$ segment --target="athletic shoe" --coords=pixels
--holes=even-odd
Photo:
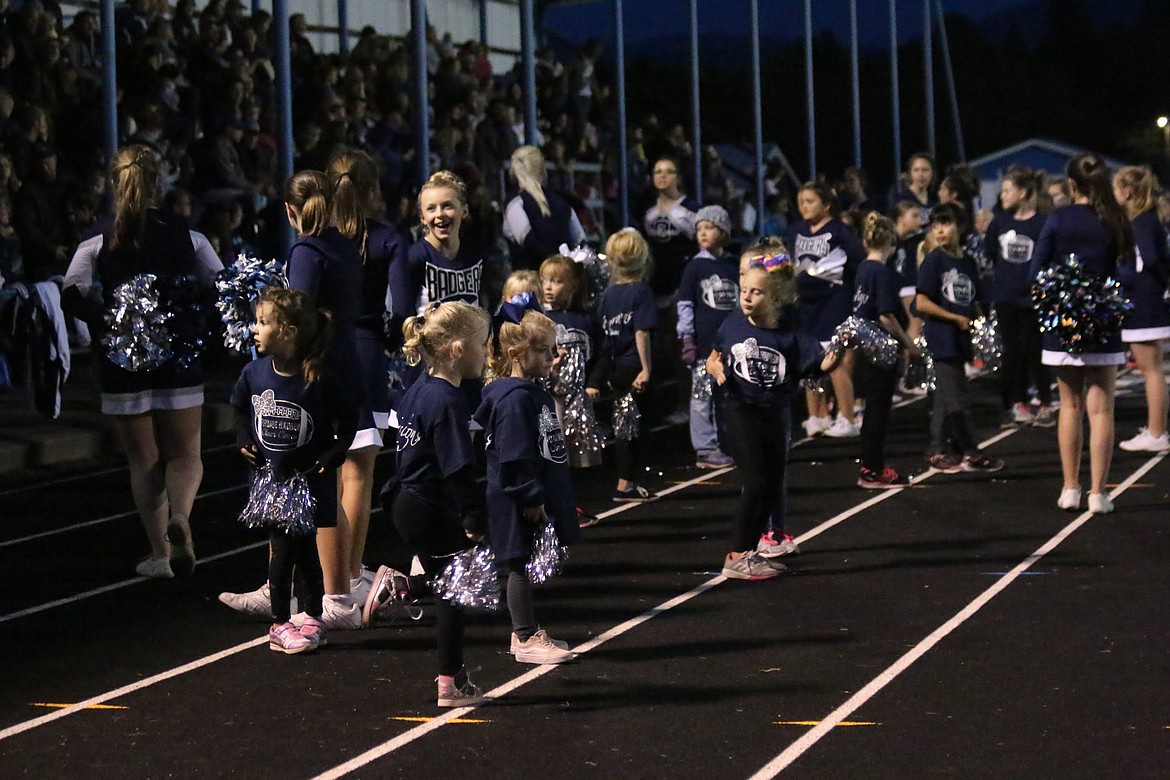
[[[195,568],[196,560],[192,541],[189,529],[182,524],[173,522],[168,525],[166,532],[166,537],[171,546],[170,557],[170,566],[175,576],[182,578],[190,576]]]
[[[766,533],[762,534],[755,550],[756,554],[768,559],[772,559],[788,555],[799,555],[800,551],[798,546],[790,534],[783,534],[779,540],[775,538],[773,530],[769,529]]]
[[[824,432],[824,436],[835,438],[850,438],[860,436],[860,425],[849,421],[844,416],[838,415],[831,425]]]
[[[946,453],[937,453],[929,456],[928,460],[931,467],[940,472],[948,474],[960,473],[964,470],[963,465],[963,460],[960,456]]]
[[[158,579],[170,579],[174,577],[169,557],[164,557],[158,558],[146,557],[137,564],[135,568],[136,573],[143,577]]]
[[[272,615],[269,587],[267,581],[259,589],[250,592],[238,593],[222,592],[218,597],[221,602],[236,611],[246,615],[271,619]],[[290,598],[290,614],[295,613],[297,604],[295,598]]]
[[[386,566],[380,566],[374,577],[374,581],[363,605],[361,616],[361,626],[366,629],[373,622],[383,620],[393,621],[405,616],[411,620],[419,620],[423,614],[422,609],[413,605],[415,600],[410,597],[409,578],[401,572]]]
[[[313,650],[313,646],[310,640],[303,636],[297,628],[290,622],[286,622],[278,626],[271,627],[269,631],[269,649],[287,654],[295,654]]]
[[[515,655],[517,649],[522,644],[515,632],[512,632],[510,640],[509,654]],[[547,638],[553,645],[562,650],[568,650],[568,643],[561,640],[556,640],[549,637]],[[547,634],[538,628],[538,632]]]
[[[347,595],[327,594],[323,597],[321,622],[327,630],[356,630],[362,628],[362,609]],[[308,615],[302,612],[292,616],[292,621],[295,626],[301,626]]]
[[[727,455],[719,451],[715,451],[705,454],[701,454],[696,461],[696,467],[702,469],[718,469],[728,467],[734,465],[734,459]]]
[[[879,472],[862,466],[859,470],[858,486],[867,489],[882,489],[903,487],[909,484],[909,480],[890,467],[885,467]]]
[[[453,682],[445,682],[441,679],[437,679],[437,707],[453,708],[478,705],[484,702],[484,698],[481,690],[468,677],[464,684],[460,687]]]
[[[1163,452],[1170,449],[1170,434],[1164,433],[1158,437],[1151,435],[1147,427],[1142,427],[1137,435],[1118,444],[1121,449],[1128,452]]]
[[[1103,493],[1093,493],[1089,493],[1088,502],[1089,511],[1094,514],[1106,514],[1114,511],[1114,503],[1108,495]]]
[[[786,566],[781,562],[763,557],[753,551],[738,554],[730,552],[725,559],[721,574],[727,578],[755,581],[771,579],[777,577],[786,570]]]
[[[1018,425],[1032,425],[1035,421],[1036,417],[1029,406],[1023,403],[1019,402],[1012,406],[1010,410],[1013,420]]]
[[[352,601],[356,604],[364,604],[370,591],[375,573],[367,568],[363,565],[360,569],[358,578],[350,579],[350,596]]]
[[[306,615],[299,629],[300,634],[310,642],[314,650],[328,643],[325,633],[325,625],[317,618]]]
[[[626,490],[615,490],[613,497],[613,502],[624,503],[640,503],[654,500],[657,496],[644,487],[634,483],[630,483]]]
[[[975,455],[967,456],[962,460],[961,466],[961,470],[971,472],[996,472],[1000,470],[1004,467],[1005,463],[1003,459],[997,458],[981,453]]]
[[[677,426],[689,423],[690,418],[690,414],[689,410],[677,410],[666,416],[663,420],[663,425],[673,426]]]
[[[1048,429],[1054,427],[1057,423],[1057,415],[1053,406],[1049,405],[1041,405],[1037,410],[1034,416],[1033,425],[1035,427]]]
[[[589,514],[584,511],[582,507],[576,507],[576,517],[580,528],[587,528],[596,525],[600,522],[600,518],[598,516]]]
[[[575,654],[560,646],[541,628],[527,640],[518,643],[513,653],[516,662],[535,664],[557,664],[572,660],[576,657]]]
[[[811,438],[823,434],[832,426],[833,422],[831,417],[826,416],[824,417],[810,417],[803,421],[802,424],[807,436]]]
[[[1063,488],[1057,504],[1060,509],[1068,511],[1074,511],[1079,510],[1081,498],[1081,491],[1079,487],[1076,488]]]

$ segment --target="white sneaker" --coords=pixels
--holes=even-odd
[[[326,594],[323,599],[323,606],[321,622],[327,630],[356,630],[362,628],[362,609],[352,600],[350,595],[342,595]],[[302,612],[292,616],[292,623],[299,627],[304,621],[306,614]]]
[[[1170,449],[1170,433],[1164,433],[1159,437],[1152,436],[1147,427],[1142,427],[1138,434],[1130,439],[1120,442],[1119,446],[1122,450],[1130,452],[1163,452]]]
[[[218,595],[220,602],[236,611],[246,615],[270,619],[272,614],[269,586],[266,581],[259,589],[250,592],[238,593],[224,592]],[[297,612],[297,604],[295,597],[290,599],[290,614]]]
[[[860,436],[860,426],[847,420],[847,419],[839,414],[835,421],[824,432],[824,436],[835,438],[848,438]]]
[[[557,664],[575,659],[575,654],[560,646],[542,629],[533,634],[527,641],[517,643],[513,654],[516,661],[524,663],[541,664]]]
[[[169,556],[165,556],[160,558],[147,557],[140,561],[135,568],[136,573],[143,577],[158,579],[170,579],[175,576],[171,568]]]
[[[788,555],[796,555],[800,554],[799,548],[793,537],[789,534],[781,534],[779,539],[776,538],[773,530],[769,529],[766,533],[761,536],[756,548],[755,552],[765,558],[772,559]]]
[[[1111,499],[1107,494],[1101,493],[1090,493],[1088,500],[1089,511],[1094,514],[1104,514],[1111,513],[1114,509],[1114,505]]]
[[[1080,488],[1064,488],[1058,500],[1058,507],[1063,510],[1074,511],[1079,509],[1081,498],[1081,492]]]
[[[363,567],[359,577],[350,581],[351,590],[350,592],[351,600],[356,604],[364,604],[368,597],[373,580],[373,573]],[[366,577],[367,571],[370,576],[368,580]]]
[[[523,644],[518,638],[517,634],[513,632],[510,639],[509,653],[515,655],[517,651]],[[569,646],[567,642],[560,640],[553,639],[548,637],[549,642],[561,650],[568,650]],[[545,633],[546,638],[548,636],[542,629],[538,629],[538,633]]]
[[[832,426],[832,418],[827,417],[810,417],[801,424],[809,438],[825,433],[824,432]]]

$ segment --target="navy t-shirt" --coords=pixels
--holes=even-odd
[[[974,320],[978,298],[978,281],[979,275],[977,265],[967,256],[954,256],[939,248],[927,254],[919,268],[917,292],[925,295],[946,311]],[[970,359],[972,355],[970,340],[966,332],[960,330],[957,324],[951,321],[926,316],[923,332],[932,356],[941,359]]]
[[[740,309],[728,315],[719,329],[714,340],[713,348],[720,353],[726,378],[723,386],[728,396],[746,403],[770,406],[789,403],[798,389],[798,381],[817,372],[824,353],[818,340],[795,330],[788,321],[782,319],[777,329],[762,328],[752,324]]]
[[[1032,279],[1029,268],[1034,249],[1046,220],[1045,216],[1037,214],[1026,220],[1018,220],[1008,214],[1002,213],[995,216],[989,226],[985,237],[984,250],[988,261],[993,266],[992,301],[1019,307],[1032,307],[1031,295]]]
[[[706,252],[701,252],[690,260],[683,272],[678,295],[678,303],[691,303],[693,318],[692,332],[698,355],[703,356],[709,354],[714,336],[728,313],[738,308],[739,289],[738,284],[739,262],[736,257],[726,254],[716,258]],[[683,324],[680,317],[680,333]]]
[[[420,312],[430,303],[459,300],[479,306],[483,263],[482,253],[463,242],[455,258],[448,258],[423,238],[410,247],[407,253],[407,262],[397,268],[391,266],[391,294],[394,317],[400,322]]]
[[[855,283],[853,314],[877,322],[882,314],[894,314],[901,323],[904,318],[904,308],[898,293],[897,278],[892,270],[885,264],[879,261],[865,261],[859,267]]]
[[[847,318],[852,310],[853,287],[856,271],[865,258],[865,251],[853,232],[837,219],[831,219],[815,232],[805,220],[800,221],[790,230],[788,246],[797,265],[796,283],[801,330],[823,342],[831,338],[837,326]]]
[[[568,450],[556,414],[553,399],[541,386],[530,380],[505,376],[485,386],[482,402],[474,416],[475,421],[484,428],[487,459],[487,493],[489,536],[497,559],[529,558],[536,526],[521,515],[524,508],[542,505],[553,522],[560,542],[566,544],[577,541],[580,536],[568,467]]]
[[[894,272],[899,291],[908,288],[916,288],[918,261],[917,263],[918,250],[925,238],[925,233],[919,232],[905,236],[899,240],[896,248],[887,261],[888,267]]]
[[[470,413],[464,392],[443,379],[424,374],[404,393],[397,409],[399,427],[397,443],[397,475],[400,486],[417,499],[448,511],[457,506],[455,495],[446,484],[446,479],[462,469],[476,463],[469,429]]]
[[[636,331],[651,331],[657,327],[657,309],[654,291],[646,283],[613,284],[605,291],[598,307],[598,315],[600,319],[607,352],[612,356],[615,365],[640,365],[635,336]]]

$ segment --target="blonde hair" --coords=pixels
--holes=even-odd
[[[511,170],[516,179],[520,189],[530,194],[536,202],[542,215],[546,217],[552,215],[542,183],[545,173],[545,161],[540,149],[531,145],[519,146],[511,155]]]
[[[320,171],[306,170],[294,174],[286,183],[284,197],[285,202],[296,209],[300,216],[300,232],[304,235],[316,236],[322,234],[330,224],[331,208],[333,197],[333,186],[328,177]]]
[[[332,208],[333,219],[339,231],[348,238],[358,241],[364,258],[366,249],[366,220],[380,211],[379,173],[377,164],[369,154],[360,150],[347,150],[333,157],[329,163],[327,173],[334,189]]]
[[[568,292],[566,304],[566,308],[572,310],[583,309],[585,305],[586,282],[584,269],[581,264],[564,255],[552,255],[544,260],[540,267],[540,278],[561,279],[565,282]]]
[[[540,278],[536,271],[529,270],[519,270],[511,273],[504,284],[500,302],[510,301],[512,297],[520,293],[527,292],[532,296],[533,300],[539,303],[542,299],[542,286]]]
[[[421,213],[421,201],[422,193],[429,189],[448,188],[456,191],[456,197],[460,204],[467,208],[469,202],[466,184],[459,176],[450,171],[440,170],[432,174],[420,189],[417,203]]]
[[[505,377],[511,375],[514,362],[508,353],[511,349],[522,350],[527,349],[536,340],[542,338],[555,340],[556,324],[544,314],[531,309],[524,313],[520,323],[504,322],[499,325],[497,333],[492,340],[489,360],[491,373],[496,377]]]
[[[1157,192],[1160,188],[1156,175],[1146,166],[1124,166],[1114,175],[1113,182],[1115,186],[1124,187],[1131,190],[1131,198],[1125,205],[1125,209],[1130,219],[1154,207]]]
[[[894,248],[897,244],[898,238],[893,221],[872,210],[865,218],[862,233],[862,240],[866,248],[880,250]]]
[[[292,334],[294,356],[301,362],[302,374],[306,384],[312,384],[320,380],[323,372],[325,352],[332,333],[331,314],[314,306],[309,295],[302,291],[268,286],[260,295],[257,306],[266,305],[271,308],[278,333],[287,338],[292,330],[296,332]]]
[[[761,263],[766,258],[787,252],[785,244],[778,237],[763,237],[756,243],[745,249],[741,256],[741,267],[744,260],[748,262],[747,266],[743,271],[742,277],[757,269],[765,274],[764,293],[774,304],[774,309],[767,321],[761,323],[764,327],[771,328],[777,325],[784,307],[795,303],[797,299],[795,276],[795,263],[786,263],[772,270],[765,268]]]
[[[644,237],[633,228],[625,228],[610,236],[606,243],[605,254],[615,284],[647,281],[652,273],[652,262],[648,245]]]
[[[115,202],[115,217],[111,248],[122,244],[137,245],[141,237],[147,210],[155,206],[161,194],[161,165],[158,155],[148,147],[141,145],[132,145],[121,148],[111,166],[110,174]]]
[[[403,351],[409,364],[416,365],[421,361],[431,368],[449,365],[452,360],[451,347],[456,342],[465,342],[490,325],[490,318],[487,312],[481,308],[461,301],[433,302],[419,315],[408,317],[402,327],[404,338]]]

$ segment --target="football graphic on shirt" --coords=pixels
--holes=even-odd
[[[739,291],[737,283],[714,274],[699,281],[702,303],[708,307],[721,311],[731,311],[737,307]]]
[[[943,297],[949,302],[963,306],[970,306],[974,299],[974,285],[971,278],[957,269],[952,269],[945,272],[942,277],[941,292]]]
[[[999,236],[999,242],[1001,255],[1006,262],[1014,264],[1025,264],[1030,262],[1034,246],[1033,240],[1029,237],[1010,230]]]
[[[311,440],[314,428],[312,417],[304,408],[296,404],[276,398],[273,390],[269,389],[251,397],[254,414],[254,431],[258,442],[264,447],[273,451],[283,451],[294,450]]]
[[[768,347],[761,347],[755,338],[748,338],[743,342],[735,344],[731,347],[733,369],[737,376],[753,384],[763,387],[773,387],[783,382],[786,375],[786,360],[781,353]]]
[[[543,458],[555,463],[562,464],[567,462],[567,449],[561,428],[554,412],[549,406],[542,406],[538,421],[538,448]]]

